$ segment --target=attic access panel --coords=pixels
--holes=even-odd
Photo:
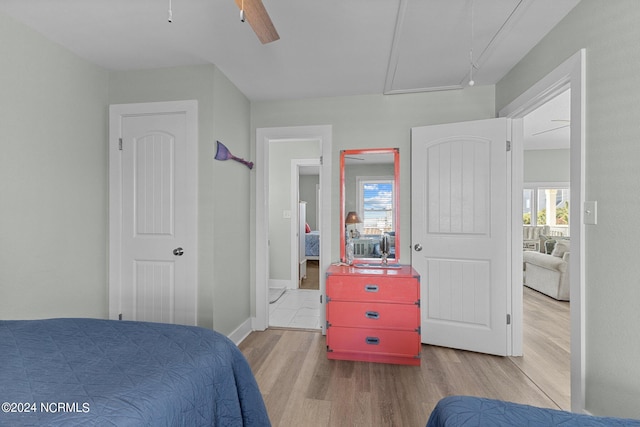
[[[463,88],[468,82],[470,67],[470,51],[473,47],[473,61],[480,67],[473,72],[474,81],[479,85],[495,84],[516,64],[577,4],[580,0],[483,0],[455,2],[404,0],[401,4],[397,20],[395,37],[385,85],[385,93],[396,93]],[[472,3],[473,7],[473,44],[471,34]]]

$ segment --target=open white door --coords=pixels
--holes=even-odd
[[[110,108],[110,318],[196,325],[197,265],[197,105],[195,101],[184,102],[114,105]]]
[[[509,208],[507,186],[507,164],[510,154],[507,147],[508,119],[502,118],[468,122],[412,128],[412,265],[421,274],[422,339],[424,343],[499,355],[507,355],[508,309],[508,252]]]

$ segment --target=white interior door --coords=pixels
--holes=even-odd
[[[197,217],[195,152],[197,139],[190,114],[182,105],[152,104],[112,106],[112,122],[118,129],[118,141],[112,141],[113,160],[110,168],[113,180],[119,184],[111,189],[112,216],[111,220],[112,232],[111,253],[113,268],[110,286],[114,294],[111,302],[117,306],[117,316],[122,319],[196,325],[196,296],[197,254],[196,231]],[[116,306],[109,309],[114,318]],[[193,109],[196,103],[187,104]]]
[[[508,266],[507,240],[509,227],[509,209],[507,187],[507,119],[502,118],[469,122],[412,128],[412,243],[413,247],[412,264],[421,276],[422,342],[430,344],[506,356],[507,346],[507,299],[509,292],[507,288]]]

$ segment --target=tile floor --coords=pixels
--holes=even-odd
[[[269,305],[269,325],[275,327],[284,327],[306,329],[320,329],[320,290],[288,289],[276,302]]]

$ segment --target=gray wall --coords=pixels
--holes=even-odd
[[[586,200],[598,200],[598,225],[586,227],[585,289],[586,307],[586,409],[595,414],[613,414],[640,418],[640,364],[637,359],[640,354],[640,265],[637,261],[637,243],[640,239],[640,227],[636,226],[640,203],[640,177],[639,173],[640,153],[638,118],[640,114],[640,24],[640,3],[636,0],[582,0],[575,9],[512,70],[496,86],[496,111],[502,108],[565,60],[582,48],[586,49]]]
[[[528,150],[524,152],[524,157],[523,161],[524,165],[523,178],[525,183],[552,182],[570,182],[570,150],[564,149],[547,149],[543,150]]]
[[[107,109],[108,77],[107,72],[86,62],[4,15],[0,14],[0,125],[0,276],[0,319],[19,319],[61,317],[108,317],[107,263],[107,136],[108,118]]]
[[[250,103],[214,65],[122,72],[110,72],[90,64],[8,17],[0,13],[0,55],[6,59],[0,69],[0,115],[2,119],[0,173],[0,319],[15,319],[62,317],[108,317],[108,104],[195,99],[199,102],[199,287],[198,324],[229,334],[250,317],[251,271],[246,267],[249,241],[250,192],[251,171],[237,162],[215,162],[215,140],[222,140],[236,156],[249,158]]]

